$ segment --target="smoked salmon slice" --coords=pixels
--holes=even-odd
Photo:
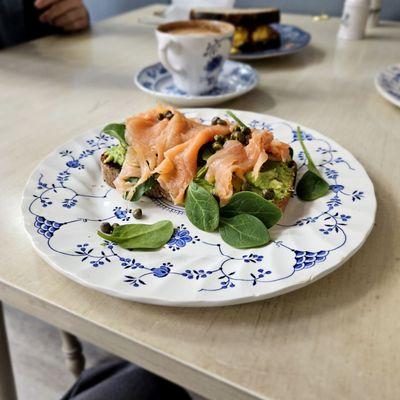
[[[182,204],[184,201],[185,192],[191,181],[195,178],[198,168],[197,160],[199,151],[203,145],[211,141],[215,135],[220,135],[224,136],[230,133],[229,126],[203,126],[199,129],[197,134],[193,137],[185,142],[172,148],[165,152],[165,158],[161,164],[156,168],[155,172],[159,174],[158,181],[163,189],[169,193],[175,204]]]
[[[115,188],[129,200],[134,193],[137,186],[156,174],[158,182],[161,188],[175,204],[183,204],[185,199],[185,192],[190,183],[196,176],[199,166],[198,162],[200,150],[204,145],[213,141],[215,136],[225,137],[231,134],[232,126],[228,125],[205,125],[187,117],[177,110],[160,105],[152,110],[127,118],[126,122],[125,139],[128,146],[124,162],[119,174],[114,182]],[[207,171],[205,178],[208,182],[214,185],[214,194],[219,197],[221,205],[225,205],[234,193],[233,182],[244,182],[246,173],[251,171],[256,179],[262,166],[268,159],[284,161],[290,160],[289,145],[276,140],[270,131],[253,129],[246,145],[236,140],[226,140],[222,148],[209,157],[206,163]],[[170,117],[165,117],[169,113]]]

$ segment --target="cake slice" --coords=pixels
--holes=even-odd
[[[235,28],[231,53],[233,54],[241,52],[254,52],[277,48],[281,46],[280,33],[269,24],[280,23],[280,13],[279,9],[273,8],[257,8],[235,9],[205,8],[196,8],[191,10],[190,15],[190,19],[208,19],[224,21],[233,24]]]

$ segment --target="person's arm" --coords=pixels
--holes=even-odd
[[[36,0],[34,4],[36,8],[43,11],[39,18],[40,21],[60,28],[66,31],[77,31],[89,28],[89,14],[82,0]]]

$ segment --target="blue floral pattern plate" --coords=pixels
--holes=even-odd
[[[208,233],[196,229],[185,216],[184,209],[163,200],[153,200],[145,197],[135,204],[124,201],[118,193],[103,182],[99,162],[100,155],[114,140],[95,129],[62,145],[46,157],[34,171],[28,181],[23,194],[22,211],[25,227],[34,247],[49,264],[61,273],[85,286],[125,299],[162,305],[193,306],[215,306],[255,301],[279,295],[306,285],[334,270],[355,253],[366,239],[374,223],[376,203],[373,185],[360,163],[347,151],[332,140],[311,129],[302,127],[306,144],[320,170],[330,185],[330,193],[314,202],[301,202],[294,196],[290,201],[282,219],[271,231],[273,241],[265,247],[243,250],[233,248],[222,241],[218,233]],[[137,207],[143,208],[143,223],[152,223],[164,219],[172,220],[175,228],[173,236],[163,248],[157,251],[128,251],[98,237],[96,233],[102,221],[117,222],[121,224],[135,222],[130,210]],[[276,137],[291,144],[299,167],[299,177],[305,172],[305,159],[295,133],[297,124],[270,116],[247,112],[235,111],[242,120],[254,127],[273,130]],[[209,123],[214,115],[225,117],[223,110],[213,109],[184,110],[190,116]]]
[[[293,25],[281,24],[270,24],[277,30],[278,30],[281,36],[281,45],[279,48],[247,53],[237,53],[230,56],[231,59],[240,60],[251,60],[267,58],[292,54],[301,50],[308,45],[311,39],[311,35],[303,30]]]
[[[379,93],[385,98],[392,103],[399,107],[400,107],[400,64],[388,66],[378,73],[375,79],[375,85]]]
[[[228,60],[224,62],[222,71],[218,79],[217,86],[210,92],[203,95],[190,95],[180,90],[174,85],[171,74],[165,69],[161,63],[157,63],[144,68],[137,73],[134,79],[135,83],[139,89],[169,103],[181,105],[189,107],[208,106],[218,104],[240,96],[248,92],[257,86],[259,79],[258,73],[250,66],[243,63]]]

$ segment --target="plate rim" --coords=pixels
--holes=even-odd
[[[34,249],[42,259],[59,273],[84,287],[122,299],[146,304],[150,304],[171,307],[186,307],[190,308],[227,306],[232,305],[243,304],[275,297],[297,290],[324,277],[337,269],[347,261],[364,245],[370,234],[375,224],[377,208],[377,202],[374,184],[364,167],[354,155],[348,150],[329,137],[313,129],[286,119],[269,114],[262,114],[257,112],[232,109],[236,113],[244,113],[262,116],[266,118],[272,117],[286,122],[292,125],[297,125],[306,130],[311,130],[317,132],[322,138],[327,139],[333,144],[349,153],[362,168],[371,186],[371,199],[373,200],[371,212],[371,222],[362,239],[356,246],[354,246],[335,264],[318,273],[313,273],[305,279],[289,286],[279,288],[264,294],[251,294],[247,296],[227,299],[210,299],[204,300],[194,299],[190,301],[171,301],[162,299],[143,297],[137,295],[133,296],[96,284],[91,283],[60,267],[56,262],[52,260],[51,256],[42,250],[39,243],[39,236],[33,236],[30,231],[31,221],[28,219],[32,216],[26,212],[31,201],[31,192],[29,197],[28,189],[32,178],[43,163],[60,148],[74,142],[78,139],[93,133],[93,131],[100,129],[98,126],[87,130],[58,145],[39,161],[30,174],[24,186],[20,204],[20,211],[22,215],[24,229]],[[178,110],[188,113],[199,111],[199,108],[181,108]],[[202,110],[221,112],[221,109],[208,107],[200,108]]]

